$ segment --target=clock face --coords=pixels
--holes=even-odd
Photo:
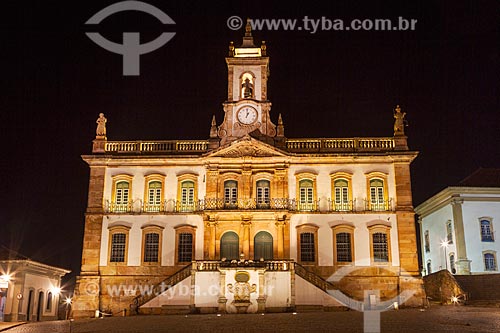
[[[257,117],[258,113],[256,109],[250,106],[245,106],[241,108],[240,108],[237,113],[237,117],[238,121],[244,124],[250,124],[254,123],[257,119]]]

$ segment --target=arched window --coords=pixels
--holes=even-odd
[[[257,198],[257,207],[260,208],[269,208],[270,202],[270,182],[267,180],[258,180],[256,184]]]
[[[181,184],[181,211],[193,211],[195,202],[194,201],[194,195],[195,183],[192,181],[183,181]]]
[[[492,228],[491,221],[486,219],[482,219],[481,221],[480,219],[481,235],[481,240],[484,242],[493,242],[494,240]]]
[[[427,263],[427,274],[431,274],[432,273],[432,269],[431,260],[428,260]]]
[[[156,212],[160,211],[162,194],[162,183],[159,181],[150,181],[148,184],[148,194],[147,201],[146,210],[150,212]]]
[[[261,231],[255,235],[254,240],[254,259],[258,261],[261,257],[265,260],[273,260],[273,237],[269,232]]]
[[[46,310],[48,312],[50,312],[52,308],[52,296],[53,298],[52,292],[49,291],[47,295]]]
[[[129,200],[130,190],[130,183],[127,181],[117,181],[115,187],[116,185],[115,194],[115,201],[113,207],[113,211],[118,212],[126,212],[130,210]]]
[[[376,178],[370,180],[370,202],[371,210],[378,211],[382,211],[387,210],[385,202],[384,191],[384,181],[381,179]]]
[[[221,259],[225,258],[228,260],[233,260],[233,259],[237,260],[239,257],[239,239],[238,235],[234,232],[230,231],[223,234],[221,238],[220,245],[220,255]]]
[[[450,253],[449,256],[450,265],[450,269],[452,274],[456,274],[455,258],[455,254],[454,253]]]
[[[314,210],[314,190],[313,181],[309,179],[302,179],[299,183],[299,210]]]
[[[349,198],[349,192],[348,181],[345,179],[338,179],[334,181],[335,210],[338,211],[349,211],[350,209]]]
[[[254,98],[254,79],[251,73],[244,73],[241,77],[241,97],[244,98]]]
[[[228,180],[224,182],[224,203],[226,207],[232,208],[236,208],[237,206],[238,183],[234,180]]]
[[[489,252],[483,254],[485,269],[485,271],[496,271],[497,269],[497,267],[495,255],[496,254]]]
[[[144,262],[149,263],[155,263],[159,262],[159,245],[160,235],[157,233],[146,233],[144,237]]]

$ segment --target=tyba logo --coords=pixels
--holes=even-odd
[[[165,32],[155,39],[147,43],[140,44],[140,33],[136,32],[123,32],[123,44],[115,43],[105,38],[100,33],[90,32],[85,34],[94,42],[103,48],[111,52],[123,55],[123,76],[138,76],[140,73],[140,55],[149,53],[161,47],[174,37],[175,32]],[[147,13],[155,17],[163,24],[176,24],[169,16],[159,9],[149,4],[138,1],[123,1],[111,5],[101,10],[89,19],[85,24],[98,24],[111,15],[125,11],[139,11]]]

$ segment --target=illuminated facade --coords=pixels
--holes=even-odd
[[[90,167],[90,181],[81,274],[77,283],[77,293],[73,308],[75,317],[92,315],[96,309],[115,312],[125,308],[139,313],[168,313],[169,309],[203,312],[234,312],[285,311],[302,306],[349,306],[348,299],[364,301],[366,290],[375,291],[380,301],[391,299],[404,289],[413,292],[406,300],[409,305],[421,304],[423,294],[419,272],[410,180],[410,164],[418,154],[408,150],[403,128],[404,113],[396,107],[394,137],[297,139],[286,138],[281,114],[276,125],[272,121],[271,104],[267,97],[269,62],[264,42],[257,48],[248,26],[241,47],[229,46],[227,100],[223,103],[224,119],[219,126],[213,118],[208,140],[146,141],[125,142],[107,141],[104,117],[100,118],[92,155],[82,156]],[[153,294],[148,296],[138,290],[124,290],[112,295],[110,286],[152,286]],[[191,285],[198,293],[183,295],[181,291]],[[329,290],[342,291],[343,299],[331,297]]]

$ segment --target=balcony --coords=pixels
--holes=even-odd
[[[328,199],[328,211],[331,212],[354,212],[355,210],[356,204],[356,200],[350,200],[346,201],[338,202],[334,200]]]
[[[364,206],[357,205],[356,200],[351,200],[344,202],[336,202],[330,198],[326,199],[324,198],[308,202],[300,202],[295,199],[283,198],[272,198],[265,200],[259,200],[254,198],[242,199],[226,200],[222,198],[205,198],[189,203],[185,203],[172,199],[163,201],[159,203],[150,203],[140,200],[136,200],[126,203],[119,203],[106,201],[103,208],[106,213],[113,213],[122,214],[126,213],[133,214],[149,213],[153,214],[176,213],[199,213],[204,211],[225,210],[284,210],[292,212],[312,212],[333,213],[337,212],[342,213],[367,212],[374,211],[378,212],[389,211],[394,211],[393,199],[373,202],[364,198]]]
[[[364,199],[364,203],[365,211],[394,211],[393,200],[394,199],[390,198],[386,200],[371,201],[373,200]]]

